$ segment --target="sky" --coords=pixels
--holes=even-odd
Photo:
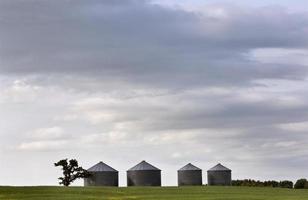
[[[53,166],[54,162],[64,158],[76,158],[81,166],[87,169],[101,160],[120,171],[120,186],[126,186],[126,170],[144,159],[162,170],[162,185],[177,185],[176,170],[190,162],[203,169],[203,182],[206,183],[206,170],[220,162],[232,170],[232,179],[278,180],[308,178],[308,134],[308,11],[303,0],[268,1],[250,0],[227,1],[209,0],[205,1],[119,0],[54,0],[0,0],[0,185],[57,185],[61,171]],[[83,185],[81,179],[73,185]]]

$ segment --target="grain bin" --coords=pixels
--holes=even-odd
[[[231,170],[227,168],[219,163],[219,164],[215,166],[207,171],[208,179],[208,185],[218,185],[227,186],[231,185]]]
[[[114,169],[106,164],[102,162],[99,162],[99,163],[95,165],[87,170],[91,174],[90,177],[84,179],[84,186],[118,186],[118,171]]]
[[[178,185],[181,186],[191,186],[202,185],[202,170],[199,168],[190,163],[178,170]]]
[[[147,161],[142,161],[142,162],[133,167],[127,171],[127,186],[161,186],[161,170],[146,162]]]

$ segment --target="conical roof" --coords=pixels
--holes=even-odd
[[[161,170],[146,162],[147,161],[143,161],[141,162],[135,166],[129,169],[128,171],[144,171],[148,170],[161,171]]]
[[[87,170],[87,171],[92,172],[119,172],[108,165],[102,162],[100,162],[98,163],[92,167]]]
[[[190,163],[189,163],[183,167],[177,171],[201,171],[201,169],[197,167]]]
[[[231,171],[231,170],[227,168],[219,163],[220,164],[218,164],[212,168],[207,171]]]

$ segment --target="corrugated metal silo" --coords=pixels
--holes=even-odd
[[[142,162],[128,170],[127,173],[127,186],[161,186],[161,170],[146,162],[147,161],[142,161]]]
[[[106,164],[102,162],[99,162],[99,163],[88,169],[87,171],[91,173],[91,176],[87,178],[84,179],[84,186],[118,186],[118,171],[114,169]]]
[[[202,185],[202,170],[199,168],[195,166],[190,163],[188,164],[182,168],[178,170],[178,185],[181,186],[189,186]]]
[[[218,185],[227,186],[231,185],[231,170],[227,168],[219,163],[219,164],[215,166],[207,171],[208,177],[208,185]]]

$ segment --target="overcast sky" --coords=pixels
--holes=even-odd
[[[251,178],[261,180],[294,180],[304,177],[308,178],[308,100],[308,10],[304,0],[245,0],[231,1],[209,0],[154,1],[138,0],[0,0],[0,185],[57,185],[57,178],[62,172],[52,164],[63,158],[76,158],[83,167],[88,168],[102,160],[120,171],[120,185],[126,185],[125,171],[142,160],[146,160],[162,170],[163,185],[177,185],[176,170],[190,162],[203,169],[204,179],[206,184],[206,170],[220,162],[233,170],[233,179]],[[79,180],[76,185],[83,184]]]

